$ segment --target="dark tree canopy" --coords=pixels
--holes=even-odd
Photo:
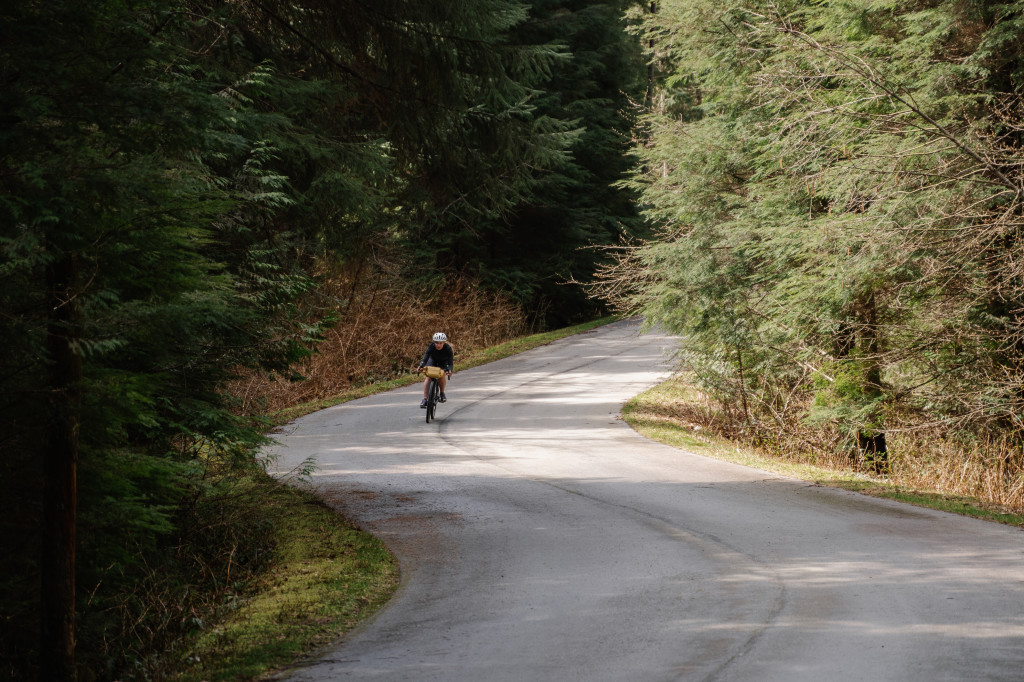
[[[610,239],[633,224],[629,203],[607,186],[619,178],[628,123],[622,91],[635,89],[635,60],[622,33],[618,5],[470,0],[455,3],[254,1],[199,3],[177,0],[5,3],[0,13],[0,317],[3,537],[1,600],[18,615],[3,623],[3,656],[20,672],[34,669],[38,608],[24,598],[40,591],[56,594],[42,614],[49,677],[69,677],[69,635],[77,626],[82,666],[116,678],[128,663],[95,644],[118,637],[110,595],[136,578],[142,562],[183,539],[183,506],[202,498],[209,472],[251,468],[262,427],[235,415],[221,387],[241,367],[260,367],[287,375],[337,314],[314,296],[316,263],[359,264],[383,252],[410,281],[469,271],[490,288],[510,287],[529,305],[558,305],[554,318],[572,318],[580,301],[551,293],[552,275],[584,277],[575,248]]]

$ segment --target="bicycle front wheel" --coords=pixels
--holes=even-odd
[[[428,388],[426,412],[426,423],[429,423],[434,417],[439,391],[437,380],[431,378]]]

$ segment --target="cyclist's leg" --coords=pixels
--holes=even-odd
[[[428,399],[428,392],[431,379],[425,376],[423,384],[423,397],[419,407],[423,408],[427,407]]]
[[[430,379],[427,376],[424,381],[423,388],[423,398],[426,400],[428,397],[428,391]],[[434,366],[433,358],[429,358],[425,367],[430,367]]]

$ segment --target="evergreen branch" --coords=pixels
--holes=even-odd
[[[410,100],[424,105],[435,110],[453,114],[460,115],[464,114],[464,109],[445,105],[433,100],[386,85],[367,77],[343,64],[325,48],[319,45],[317,41],[298,29],[286,18],[276,12],[261,0],[249,0],[266,14],[271,20],[296,37],[304,44],[318,54],[336,69],[367,85],[372,89],[390,94],[401,100]],[[501,114],[484,110],[475,112],[483,118],[489,120],[498,120]]]
[[[386,86],[376,83],[344,65],[325,49],[318,45],[316,41],[306,35],[293,26],[291,22],[274,11],[260,0],[250,0],[273,21],[292,34],[339,70],[375,88],[389,90]]]
[[[376,16],[386,23],[394,25],[425,37],[442,41],[448,41],[473,45],[489,48],[495,47],[494,43],[488,40],[471,38],[457,34],[439,33],[422,28],[422,22],[404,21],[381,11],[374,6],[368,5],[361,2],[355,2],[366,14]]]
[[[904,105],[912,112],[934,127],[942,136],[949,140],[961,150],[990,171],[1005,186],[1013,191],[1019,196],[1024,188],[1010,179],[999,169],[966,144],[918,106],[909,93],[905,96],[901,95],[898,87],[890,86],[883,77],[875,75],[874,71],[866,61],[855,55],[851,56],[838,49],[826,47],[807,34],[798,30],[784,20],[781,28],[775,28],[781,33],[790,34],[814,49],[835,59],[852,70],[868,82],[881,90],[888,96]]]

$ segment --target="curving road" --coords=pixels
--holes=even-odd
[[[616,417],[621,403],[666,375],[670,337],[639,334],[635,323],[623,322],[456,375],[435,423],[424,424],[417,385],[317,412],[289,425],[273,451],[280,474],[313,456],[319,467],[313,482],[336,508],[385,541],[402,563],[402,586],[386,608],[321,659],[291,673],[291,680],[488,681],[656,681],[1013,680],[1024,680],[1024,534],[1015,529],[847,493],[693,455],[642,439]]]

